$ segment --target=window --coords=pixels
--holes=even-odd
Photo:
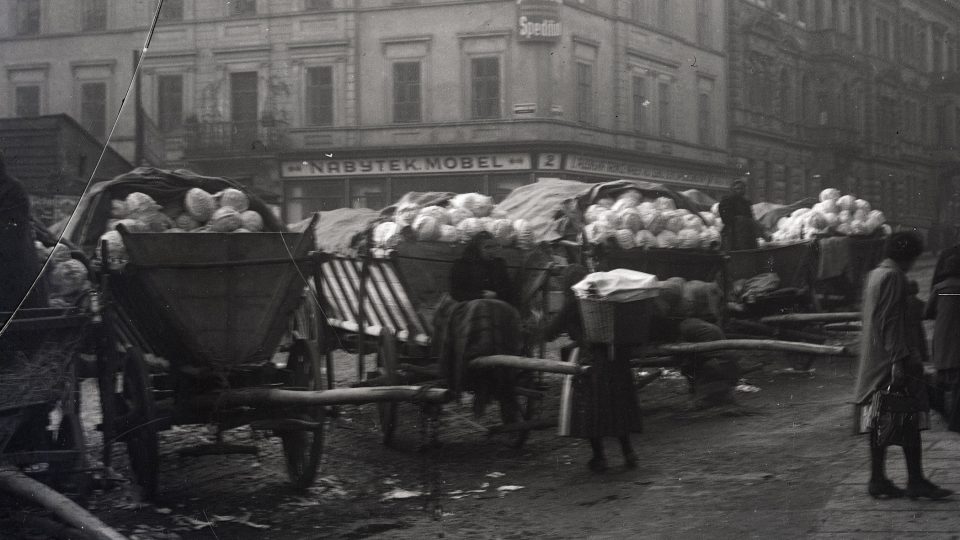
[[[577,61],[577,121],[585,123],[593,123],[593,102],[592,65]]]
[[[797,0],[797,20],[800,22],[806,23],[807,19],[807,7],[806,0]]]
[[[839,0],[830,0],[831,4],[831,28],[835,29],[839,32],[842,28],[841,23],[841,18],[840,11]]]
[[[645,133],[647,129],[646,125],[647,121],[647,117],[646,110],[649,104],[647,93],[647,81],[645,77],[638,75],[634,75],[632,82],[633,130],[640,133]]]
[[[39,34],[40,30],[40,0],[17,0],[17,28],[16,26],[17,34],[22,36]]]
[[[30,86],[18,86],[15,90],[15,111],[17,117],[31,117],[40,115],[40,87],[32,85]]]
[[[815,0],[815,16],[814,20],[817,29],[823,29],[825,26],[825,17],[824,0]]]
[[[500,63],[498,58],[492,57],[471,59],[472,119],[500,118]]]
[[[713,144],[712,129],[711,97],[709,93],[701,90],[698,97],[698,129],[699,143],[705,146],[709,146]]]
[[[90,82],[81,84],[80,99],[80,114],[81,124],[92,134],[97,137],[103,138],[106,134],[106,83],[100,82]]]
[[[657,0],[657,10],[656,14],[657,18],[657,25],[664,30],[669,30],[671,21],[670,20],[670,15],[669,11],[670,7],[669,0]]]
[[[861,39],[864,50],[869,51],[871,50],[872,42],[872,35],[870,25],[870,17],[866,13],[861,16]]]
[[[333,8],[333,0],[305,0],[305,5],[304,9],[307,11],[318,11],[329,10]]]
[[[927,36],[925,30],[920,30],[918,35],[918,39],[920,50],[920,63],[921,69],[926,70],[928,61],[928,55]]]
[[[659,117],[659,134],[664,137],[668,137],[672,136],[671,115],[672,115],[671,106],[671,90],[670,85],[666,82],[660,82],[658,87],[659,101],[658,113]]]
[[[935,112],[936,118],[936,144],[942,146],[946,145],[947,141],[946,116],[947,113],[945,105],[938,105]]]
[[[107,26],[107,7],[106,0],[84,0],[83,4],[82,21],[82,31],[96,31],[105,30]]]
[[[184,9],[183,0],[164,0],[159,16],[159,21],[183,21]]]
[[[333,125],[334,98],[333,81],[333,66],[307,67],[306,92],[306,124],[311,125]]]
[[[393,114],[394,122],[421,122],[421,67],[420,62],[398,62],[393,64],[393,78],[394,82],[393,93],[394,109]]]
[[[697,41],[698,44],[705,47],[710,45],[710,37],[709,14],[706,0],[697,0],[696,9],[697,21],[696,19]]]
[[[782,69],[780,73],[779,88],[780,112],[781,121],[791,121],[793,112],[792,107],[792,102],[793,98],[791,90],[792,90],[792,82],[790,79],[790,75],[786,69]]]
[[[256,5],[256,0],[227,0],[231,15],[236,15],[240,16],[245,15],[252,15],[257,13]]]
[[[809,120],[810,113],[809,106],[809,98],[811,90],[811,83],[808,75],[804,75],[802,81],[798,98],[799,113],[798,117],[801,124],[806,124]]]
[[[925,105],[921,107],[920,114],[920,135],[919,139],[921,144],[929,144],[929,130],[928,111],[928,107]]]
[[[157,102],[158,106],[157,115],[159,128],[163,131],[168,131],[176,129],[180,127],[182,123],[183,111],[183,79],[181,75],[162,75],[157,77]]]
[[[817,110],[818,116],[817,125],[822,126],[827,126],[829,123],[829,97],[827,92],[817,92]]]
[[[847,28],[848,32],[851,36],[856,37],[857,31],[858,16],[857,11],[857,7],[855,2],[850,2],[848,5],[849,10],[847,24]]]
[[[787,13],[786,4],[786,0],[774,0],[773,4],[774,6],[774,10],[779,13]]]
[[[646,0],[630,0],[630,11],[629,15],[631,20],[638,22],[643,19],[643,9],[642,3]]]

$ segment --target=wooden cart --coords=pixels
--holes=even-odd
[[[389,254],[361,256],[324,254],[317,281],[324,326],[323,348],[329,355],[337,348],[357,353],[357,386],[422,383],[446,384],[431,350],[434,313],[450,281],[450,269],[463,250],[463,245],[430,242],[401,243]],[[523,421],[490,427],[490,433],[505,432],[514,433],[514,444],[521,447],[532,429],[555,425],[555,420],[538,420],[539,402],[544,395],[535,372],[578,373],[586,370],[567,363],[533,357],[544,355],[542,343],[537,351],[527,351],[528,356],[494,356],[477,358],[471,362],[471,369],[501,366],[518,367],[526,372],[516,390]],[[544,310],[549,303],[546,286],[554,269],[552,259],[547,252],[504,249],[502,253],[520,292],[521,314],[533,310]],[[379,408],[380,426],[385,444],[392,444],[397,424],[397,403],[382,403]],[[375,369],[367,370],[365,360],[367,353],[375,357]]]
[[[225,444],[220,436],[227,430],[246,425],[281,438],[290,481],[299,489],[313,484],[322,453],[326,405],[371,402],[387,399],[441,401],[448,398],[445,391],[421,391],[420,387],[322,390],[324,368],[316,343],[296,334],[290,339],[289,320],[302,300],[301,292],[312,269],[312,233],[263,232],[259,233],[133,233],[119,227],[129,259],[125,265],[107,269],[102,285],[109,339],[116,344],[100,372],[100,394],[117,398],[104,400],[118,419],[114,424],[104,424],[104,462],[110,461],[110,442],[125,441],[135,479],[148,497],[156,491],[159,467],[158,432],[179,424],[210,424],[217,427],[217,442],[186,450],[194,454],[255,452],[255,448]],[[291,340],[285,361],[277,352],[284,336]],[[122,372],[122,387],[116,388],[116,372]],[[103,245],[103,261],[112,258]]]

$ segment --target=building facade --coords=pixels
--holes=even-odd
[[[586,179],[640,178],[716,192],[729,185],[726,128],[725,6],[723,2],[639,0],[458,0],[166,0],[141,71],[139,93],[145,113],[164,137],[164,164],[245,180],[252,186],[284,193],[286,219],[293,221],[312,211],[345,206],[383,207],[407,191],[479,191],[501,197],[515,187],[544,176]],[[114,112],[132,73],[131,52],[141,46],[150,21],[151,0],[10,0],[2,53],[7,75],[2,94],[12,97],[9,116],[71,111],[97,135],[105,132],[100,111]],[[130,157],[137,132],[132,117],[123,119],[113,138],[116,148]],[[38,105],[29,105],[33,91],[20,86],[40,79]]]
[[[111,140],[113,148],[130,161],[134,159],[136,140],[134,107],[125,106],[121,115],[117,117],[134,72],[136,52],[143,47],[155,2],[150,0],[4,0],[0,5],[0,117],[29,117],[64,114],[76,119],[83,128],[101,142],[105,141],[116,120],[117,125]]]
[[[958,50],[960,43],[960,2],[935,0],[729,0],[730,154],[738,169],[749,176],[753,198],[782,203],[813,195],[824,187],[835,187],[869,200],[897,224],[935,233],[958,221],[957,146],[960,141]]]

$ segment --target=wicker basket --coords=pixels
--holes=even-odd
[[[579,306],[584,328],[584,339],[591,343],[606,343],[618,345],[641,345],[648,342],[650,320],[653,308],[653,298],[624,302],[618,302],[595,298],[579,298]]]

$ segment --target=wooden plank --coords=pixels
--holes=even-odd
[[[788,324],[807,323],[830,322],[847,322],[858,321],[862,318],[860,312],[835,312],[833,313],[798,313],[768,316],[760,319],[760,322],[768,324]]]
[[[723,340],[694,343],[676,343],[659,345],[648,350],[649,355],[662,355],[712,352],[726,350],[763,350],[798,353],[802,354],[828,356],[851,356],[850,351],[844,347],[784,341],[774,340]]]
[[[475,358],[469,362],[470,367],[508,367],[541,372],[578,375],[589,372],[589,366],[583,365],[577,365],[567,362],[562,362],[554,360],[524,357],[508,355],[492,355]]]

